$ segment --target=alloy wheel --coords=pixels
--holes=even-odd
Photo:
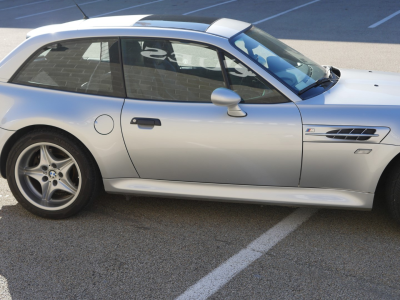
[[[45,210],[60,210],[70,205],[78,197],[81,187],[81,173],[78,164],[70,153],[60,146],[50,143],[35,143],[22,151],[17,160],[15,166],[15,174],[17,186],[26,199],[34,205]]]

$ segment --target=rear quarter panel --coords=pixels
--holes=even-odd
[[[31,125],[47,125],[62,129],[70,133],[82,142],[89,150],[97,161],[103,178],[128,177],[138,177],[133,165],[128,155],[122,136],[120,125],[120,113],[125,99],[51,90],[42,88],[31,87],[8,83],[0,83],[0,127],[9,131],[15,131]],[[109,135],[101,135],[95,130],[94,123],[97,117],[104,114],[111,116],[114,121],[114,129]]]

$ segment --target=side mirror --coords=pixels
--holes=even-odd
[[[244,117],[248,114],[241,110],[241,108],[237,105],[241,101],[241,97],[235,92],[226,88],[217,88],[212,92],[211,96],[211,100],[215,105],[220,106],[227,106],[228,110],[228,115],[234,117]]]

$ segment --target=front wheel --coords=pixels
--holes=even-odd
[[[385,201],[390,213],[395,220],[400,224],[400,161],[397,161],[390,169],[385,181]]]
[[[19,203],[30,212],[42,217],[56,219],[66,218],[75,214],[92,201],[100,187],[99,181],[100,177],[93,159],[79,142],[65,133],[55,130],[35,130],[19,139],[11,150],[7,162],[7,175],[8,183],[12,192]]]

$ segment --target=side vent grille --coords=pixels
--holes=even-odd
[[[340,125],[326,125],[304,124],[303,127],[303,142],[317,142],[340,143],[367,143],[369,144],[374,143],[378,144],[388,135],[390,131],[389,127],[376,126],[372,126]]]
[[[326,137],[329,138],[333,139],[352,140],[365,141],[370,139],[371,137],[375,137],[379,135],[376,134],[376,129],[364,128],[344,128],[346,129],[341,129],[333,130],[326,132]]]

